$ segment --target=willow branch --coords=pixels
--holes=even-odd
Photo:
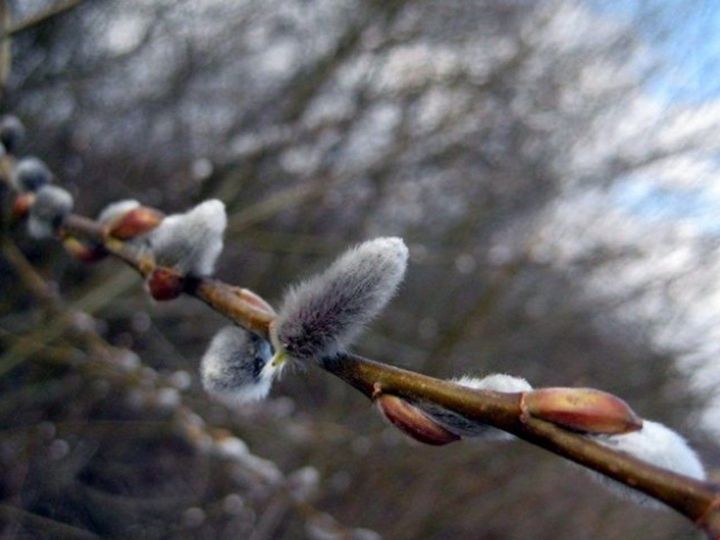
[[[320,360],[317,364],[372,399],[380,392],[401,398],[411,403],[428,404],[441,407],[475,422],[490,425],[613,479],[670,506],[706,532],[709,538],[720,539],[720,484],[697,480],[659,468],[621,452],[599,444],[587,437],[526,413],[522,403],[526,393],[505,393],[473,389],[350,354],[344,354],[334,358]],[[179,276],[183,285],[183,292],[198,299],[240,326],[267,338],[276,315],[258,305],[258,296],[247,290],[211,277]],[[71,214],[65,217],[59,231],[60,238],[72,237],[101,246],[107,252],[120,259],[145,278],[160,270],[178,275],[176,270],[157,266],[153,257],[135,243],[123,241],[111,236],[106,228],[98,222],[78,214]]]
[[[686,517],[707,533],[709,538],[720,538],[720,484],[700,481],[670,472],[599,444],[584,436],[561,428],[552,423],[524,414],[521,405],[522,393],[503,393],[465,388],[452,383],[350,354],[338,357],[321,361],[321,367],[354,387],[371,399],[379,385],[385,393],[393,394],[411,401],[432,403],[471,419],[500,429],[642,492],[666,504]],[[195,297],[244,328],[266,337],[274,316],[257,308],[243,297],[245,290],[213,278],[200,277],[188,281],[184,293]],[[81,216],[71,215],[64,222],[64,232],[103,244],[107,250],[146,277],[155,269],[155,264],[130,244],[106,237],[100,224]]]

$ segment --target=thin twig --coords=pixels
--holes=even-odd
[[[18,22],[10,24],[7,29],[0,38],[3,40],[16,34],[40,24],[51,18],[71,10],[80,5],[85,0],[62,0],[42,11]]]
[[[400,396],[412,402],[432,403],[459,414],[473,421],[486,423],[609,477],[665,503],[689,519],[714,539],[720,538],[720,484],[696,480],[649,464],[631,456],[599,444],[584,436],[563,429],[551,423],[523,414],[520,404],[522,395],[469,389],[453,383],[348,354],[320,363],[321,367],[340,378],[371,398],[379,384],[384,393]],[[244,301],[237,293],[238,288],[213,278],[197,278],[190,283],[185,292],[201,300],[217,311],[245,328],[266,337],[273,316]],[[154,270],[154,264],[145,258],[129,244],[106,238],[97,223],[80,216],[69,215],[64,224],[64,232],[104,244],[108,250],[145,276]]]

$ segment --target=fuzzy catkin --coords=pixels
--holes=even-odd
[[[28,221],[28,231],[31,237],[39,239],[47,238],[53,235],[64,219],[72,210],[74,203],[72,195],[64,189],[56,186],[46,185],[38,190],[33,206],[31,208]]]
[[[223,235],[227,224],[227,220],[224,203],[214,199],[203,202],[185,213],[171,215],[165,218],[158,227],[147,236],[148,245],[158,265],[174,268],[181,273],[199,276],[211,274],[223,247]]]
[[[52,173],[46,164],[41,160],[35,157],[26,157],[19,161],[13,171],[11,181],[16,189],[21,192],[35,192],[52,181]]]
[[[700,480],[705,480],[706,476],[705,470],[697,455],[684,438],[676,432],[660,423],[643,419],[643,426],[641,430],[624,434],[608,436],[604,435],[591,437],[596,442],[627,454],[655,466],[683,475]],[[654,508],[661,508],[662,504],[642,493],[592,471],[587,471],[594,478],[607,487],[610,491],[623,498],[644,506]]]
[[[123,216],[127,213],[141,206],[140,205],[139,201],[132,199],[125,199],[109,204],[101,210],[96,221],[103,225],[108,225],[117,219]]]
[[[487,440],[512,440],[513,436],[486,424],[466,417],[432,403],[422,402],[416,404],[426,413],[448,430],[461,437],[476,438]],[[488,390],[500,392],[523,392],[532,390],[532,386],[523,378],[502,374],[492,374],[482,378],[465,376],[449,381],[472,389],[483,390]]]
[[[277,371],[269,362],[272,354],[269,342],[254,334],[236,326],[227,326],[219,331],[213,338],[201,362],[200,370],[202,382],[206,391],[222,399],[237,403],[243,403],[263,399],[269,392],[273,379],[277,375]]]
[[[276,346],[295,358],[301,360],[318,359],[334,355],[347,348],[367,323],[380,312],[394,294],[403,277],[407,264],[408,250],[401,238],[378,238],[361,244],[345,252],[323,273],[315,276],[291,289],[286,295],[279,313],[273,336]]]
[[[7,151],[9,153],[15,153],[17,150],[20,143],[25,136],[25,128],[21,121],[14,115],[5,115],[0,120],[0,142]]]

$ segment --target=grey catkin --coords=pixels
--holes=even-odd
[[[270,344],[264,339],[248,331],[236,326],[227,326],[220,330],[213,338],[201,362],[200,370],[203,386],[207,392],[227,401],[242,403],[262,399],[268,395],[273,379],[277,374],[277,370],[270,361],[272,353]]]
[[[103,225],[108,225],[117,219],[123,216],[127,213],[141,206],[138,200],[131,199],[125,199],[111,203],[104,207],[98,215],[97,221]]]
[[[481,422],[464,416],[454,411],[449,410],[430,402],[422,402],[415,404],[421,409],[448,430],[461,437],[475,438],[485,440],[509,440],[514,439],[512,435]],[[531,391],[532,387],[525,379],[505,374],[491,374],[481,378],[469,376],[463,376],[450,381],[454,383],[471,389],[513,393]]]
[[[158,227],[148,235],[147,242],[156,262],[161,266],[171,267],[183,274],[189,274],[198,276],[211,274],[223,247],[223,237],[227,222],[224,202],[214,199],[203,202],[185,213],[171,215],[165,218]]]
[[[74,204],[73,196],[65,189],[52,185],[46,185],[39,189],[36,195],[35,201],[30,210],[28,222],[28,231],[31,236],[38,239],[52,236],[61,224],[63,219],[71,212]]]
[[[365,325],[380,312],[395,292],[404,275],[407,264],[408,250],[401,238],[379,238],[365,242],[345,252],[325,271],[292,288],[285,296],[272,334],[276,347],[287,352],[291,357],[302,360],[331,356],[348,347]]]
[[[11,177],[11,181],[16,189],[21,192],[35,192],[52,181],[53,176],[48,166],[41,160],[35,157],[27,157],[20,160],[14,169]]]

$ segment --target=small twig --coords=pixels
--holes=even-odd
[[[377,384],[381,385],[384,392],[396,395],[413,402],[426,402],[438,405],[474,421],[486,423],[634,488],[672,507],[705,531],[709,538],[720,539],[720,484],[697,480],[673,473],[597,443],[586,437],[563,429],[551,423],[523,414],[520,405],[521,395],[469,389],[452,383],[351,355],[344,355],[334,359],[322,361],[321,367],[337,376],[371,398]],[[236,292],[240,289],[213,278],[195,278],[185,291],[245,328],[267,338],[269,326],[274,317],[243,300]],[[97,223],[80,216],[70,215],[64,222],[65,232],[97,242],[103,243],[108,250],[146,277],[156,267],[130,245],[114,239],[108,240]]]
[[[0,31],[4,35],[0,40],[0,96],[4,91],[10,74],[12,61],[11,48],[11,41],[7,32],[11,24],[11,15],[7,0],[0,0]]]
[[[83,540],[93,540],[101,537],[89,531],[64,523],[12,506],[5,504],[0,504],[0,515],[4,521],[18,525],[27,532],[38,532],[49,533],[52,537],[61,538]]]
[[[52,6],[36,14],[15,23],[10,24],[0,38],[3,40],[16,34],[23,31],[38,25],[53,17],[73,9],[81,4],[85,0],[61,0]]]

